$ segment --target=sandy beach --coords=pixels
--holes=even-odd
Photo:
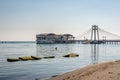
[[[50,78],[49,80],[120,80],[120,60],[118,61],[105,62],[96,64],[89,65],[83,68],[75,70],[75,71],[70,72],[60,75],[59,75],[55,77]]]

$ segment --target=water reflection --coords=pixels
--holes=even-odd
[[[90,44],[86,45],[84,46],[86,47],[80,46],[78,46],[74,44],[37,44],[36,47],[36,51],[37,55],[42,57],[49,56],[54,56],[58,58],[60,58],[64,55],[68,53],[72,53],[73,52],[79,54],[81,58],[84,57],[88,57],[85,59],[90,59],[91,57],[91,63],[94,64],[98,63],[99,51],[99,44],[94,44],[88,45]],[[85,53],[89,53],[90,53],[91,50],[91,53],[89,57],[89,54],[85,55]],[[78,44],[81,45],[83,44]],[[87,46],[87,51],[86,49]]]
[[[98,63],[99,53],[99,44],[91,44],[91,59],[93,64],[94,64]]]
[[[66,44],[37,44],[36,47],[36,52],[38,56],[43,56],[41,57],[47,56],[51,56],[60,57],[64,55],[65,54],[73,52],[75,47],[73,46],[75,45],[70,44],[72,45]]]

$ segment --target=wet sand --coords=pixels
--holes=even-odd
[[[101,63],[90,65],[87,66],[83,68],[75,70],[75,71],[70,72],[60,75],[59,75],[55,77],[50,78],[49,80],[120,80],[120,60],[118,61],[114,61]]]

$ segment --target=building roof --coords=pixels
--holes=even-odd
[[[63,36],[72,36],[74,35],[68,34],[63,34]]]
[[[74,36],[70,34],[61,34],[49,33],[42,33],[40,34],[35,35],[38,36],[56,36],[54,35],[59,36]]]

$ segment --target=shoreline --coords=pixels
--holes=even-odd
[[[54,77],[52,77],[49,79],[47,80],[120,80],[120,60],[118,60],[116,61],[104,62],[96,64],[92,64],[82,68],[69,72],[68,72],[64,74],[59,75]]]

